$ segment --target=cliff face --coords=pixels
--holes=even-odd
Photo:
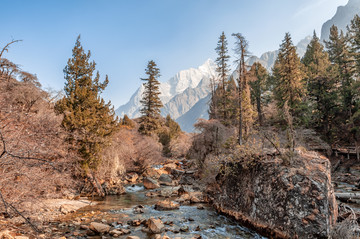
[[[246,225],[260,231],[269,236],[274,236],[277,238],[328,238],[332,226],[335,224],[337,216],[337,206],[331,182],[330,167],[330,162],[326,158],[318,156],[314,154],[303,154],[298,156],[292,166],[284,166],[280,158],[273,156],[265,156],[261,159],[254,160],[251,167],[245,167],[239,162],[232,163],[223,173],[217,176],[218,189],[214,191],[211,196],[215,206],[219,211],[232,216],[241,221]]]
[[[346,26],[350,24],[350,22],[354,17],[356,14],[360,14],[360,0],[349,0],[349,2],[344,6],[339,6],[335,15],[329,20],[323,24],[321,31],[321,40],[328,40],[331,26],[333,25],[337,26],[339,30],[346,32]]]

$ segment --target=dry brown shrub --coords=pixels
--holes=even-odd
[[[30,201],[34,203],[40,198],[57,197],[63,196],[65,192],[74,188],[75,183],[71,176],[75,174],[75,166],[73,163],[75,155],[70,155],[67,149],[67,145],[64,141],[64,133],[60,126],[62,118],[56,115],[53,110],[52,105],[46,100],[47,94],[30,82],[19,82],[13,79],[4,81],[0,76],[0,129],[1,133],[0,148],[0,152],[6,152],[1,156],[0,165],[0,190],[5,200],[14,206],[18,206]],[[0,212],[5,210],[4,204],[0,202]],[[26,208],[18,208],[26,214]]]
[[[207,156],[211,154],[216,156],[221,154],[224,150],[224,147],[227,140],[234,136],[235,132],[235,128],[227,128],[217,120],[206,120],[200,119],[195,125],[196,129],[201,133],[194,135],[192,145],[189,152],[190,158],[195,159],[199,167],[201,168],[204,166],[204,162]]]
[[[123,175],[126,171],[130,172],[133,171],[142,172],[147,167],[154,164],[157,164],[163,161],[162,152],[162,146],[156,138],[142,135],[138,132],[137,128],[131,128],[124,126],[118,132],[114,134],[111,145],[104,150],[102,163],[101,164],[98,173],[99,178],[105,180],[114,180],[118,177]]]
[[[180,135],[174,139],[171,140],[170,145],[171,156],[176,158],[185,157],[188,153],[192,145],[192,137],[190,134],[186,133],[180,133]]]

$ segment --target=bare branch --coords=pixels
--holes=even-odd
[[[2,50],[0,53],[0,59],[1,59],[3,54],[5,51],[8,52],[8,50],[11,44],[22,41],[23,40],[13,40],[7,44],[6,45]]]

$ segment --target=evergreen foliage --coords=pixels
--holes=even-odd
[[[170,115],[167,115],[164,126],[160,129],[158,135],[160,143],[163,145],[163,152],[165,155],[169,155],[171,151],[170,149],[170,145],[171,141],[179,136],[181,132],[181,129],[178,123],[171,118]]]
[[[213,95],[213,97],[220,96],[220,97],[217,101],[216,109],[213,109],[218,112],[217,116],[221,120],[223,124],[227,125],[231,124],[228,119],[229,113],[229,109],[228,107],[230,103],[228,88],[228,79],[229,67],[228,62],[230,57],[228,54],[227,44],[228,45],[226,37],[223,31],[215,49],[218,55],[216,60],[217,66],[216,70],[218,73],[219,78],[220,92],[217,94]]]
[[[296,116],[300,114],[301,102],[303,96],[305,92],[302,80],[303,76],[301,69],[301,65],[300,60],[296,52],[296,48],[293,44],[289,33],[286,33],[283,41],[280,47],[278,55],[273,68],[273,74],[275,86],[274,91],[274,96],[277,103],[279,109],[283,109],[284,104],[287,100],[288,103],[289,111],[292,115],[297,112]]]
[[[91,169],[96,169],[101,161],[101,152],[104,147],[109,144],[109,138],[118,128],[119,123],[110,102],[106,103],[100,96],[101,92],[105,89],[108,83],[108,77],[106,76],[105,81],[101,83],[99,71],[94,75],[96,65],[94,61],[90,61],[91,52],[85,53],[81,45],[79,36],[76,41],[75,46],[72,51],[72,58],[69,59],[64,71],[66,81],[64,89],[65,96],[57,102],[55,107],[57,112],[64,115],[62,125],[68,133],[68,140],[78,151],[83,160],[81,162],[84,170]]]
[[[160,119],[160,108],[163,106],[159,97],[160,93],[159,88],[160,82],[157,80],[160,76],[160,71],[156,64],[153,60],[150,60],[145,71],[145,72],[148,77],[140,80],[146,81],[143,84],[145,89],[142,100],[140,101],[143,106],[140,111],[142,115],[140,119],[140,123],[139,132],[146,135],[150,135],[156,131],[160,126],[159,117]]]
[[[307,83],[307,90],[309,98],[309,106],[312,118],[312,122],[316,128],[322,130],[329,140],[331,127],[333,122],[338,108],[337,105],[337,99],[336,76],[335,68],[332,66],[328,55],[315,32],[314,33],[313,37],[307,48],[307,50],[302,60],[305,67],[305,79]]]
[[[262,125],[263,123],[263,111],[262,109],[267,100],[264,94],[264,93],[267,89],[269,74],[265,68],[259,63],[255,62],[252,66],[250,70],[250,75],[252,79],[249,83],[251,87],[251,92],[252,102],[256,102],[256,106],[258,117],[259,124]]]
[[[331,26],[329,40],[325,42],[329,55],[331,63],[337,67],[337,76],[340,83],[340,93],[342,104],[342,108],[341,110],[347,119],[351,118],[352,112],[352,105],[353,107],[355,93],[353,88],[353,73],[354,65],[351,57],[349,44],[347,38],[341,30],[340,34],[336,26]]]

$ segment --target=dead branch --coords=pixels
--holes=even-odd
[[[0,53],[0,59],[1,59],[3,54],[5,51],[8,52],[8,50],[11,44],[13,44],[21,41],[23,40],[12,40],[12,41],[5,45],[5,47],[3,47],[2,51]]]
[[[265,131],[263,135],[264,135],[264,136],[271,144],[276,150],[281,157],[282,154],[279,148],[278,147],[269,136]]]

